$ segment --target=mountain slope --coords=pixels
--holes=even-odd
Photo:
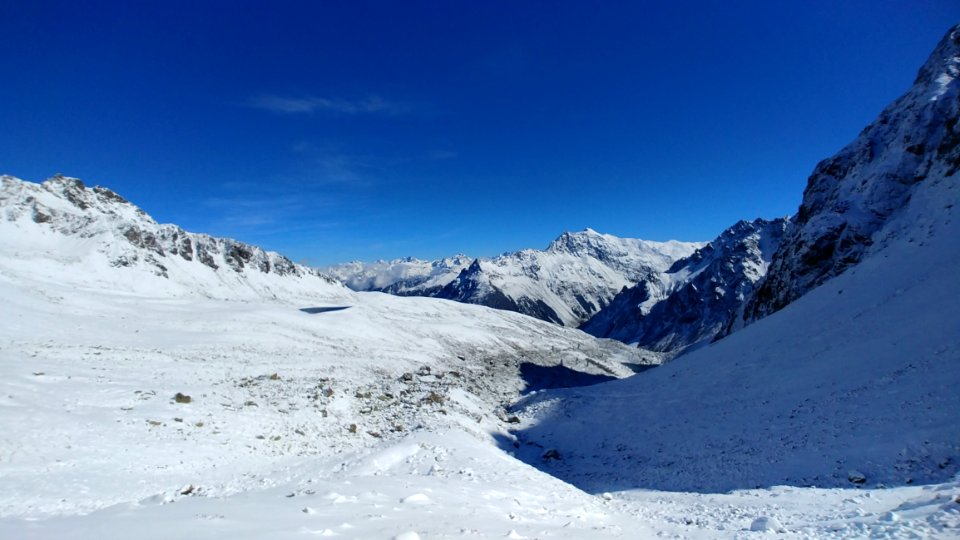
[[[542,393],[527,399],[522,411],[530,422],[520,435],[526,460],[589,491],[646,488],[714,492],[761,486],[901,485],[945,481],[960,472],[960,306],[960,226],[956,144],[945,144],[958,120],[956,67],[960,61],[960,25],[951,30],[924,67],[913,88],[890,107],[855,143],[820,165],[804,197],[800,221],[771,267],[769,284],[787,284],[781,295],[760,297],[757,306],[785,307],[724,339],[655,370],[624,380],[585,389]],[[830,164],[843,163],[847,175],[821,175]],[[814,249],[810,241],[821,237],[835,241],[834,248]],[[926,141],[916,152],[902,152],[905,141]],[[868,153],[850,154],[866,140],[873,140]],[[542,448],[552,448],[559,460],[542,460]],[[804,288],[823,283],[800,296]]]
[[[922,241],[923,233],[911,225],[899,231],[887,226],[902,210],[921,185],[945,177],[953,177],[960,167],[960,127],[957,122],[960,100],[957,80],[960,76],[960,30],[954,27],[941,42],[921,69],[912,88],[884,110],[876,121],[865,128],[858,138],[834,156],[821,162],[810,176],[799,211],[781,247],[774,256],[768,278],[760,286],[744,312],[744,320],[749,323],[776,311],[832,277],[838,275],[861,260],[871,245],[884,243],[903,234],[917,234],[916,241]]]
[[[741,311],[754,286],[765,274],[772,255],[778,245],[789,222],[785,219],[768,220],[758,219],[751,222],[741,221],[689,256],[677,261],[664,273],[620,292],[608,306],[595,315],[580,328],[598,337],[609,337],[657,351],[679,352],[690,346],[711,340],[733,316]]]
[[[76,269],[72,272],[58,273],[55,278],[59,282],[131,291],[147,290],[154,294],[240,299],[282,298],[310,294],[349,299],[353,294],[340,284],[314,270],[294,263],[279,254],[233,240],[186,232],[175,225],[159,224],[137,207],[108,189],[101,187],[86,188],[79,179],[57,176],[41,184],[26,182],[10,176],[0,176],[0,233],[5,256],[0,263],[4,267],[33,275],[50,267],[49,260]]]
[[[430,296],[517,312],[567,326],[577,326],[604,306],[623,288],[662,272],[676,260],[691,253],[703,244],[673,241],[657,242],[615,237],[588,230],[575,233],[564,233],[543,250],[528,249],[488,259],[467,260],[461,256],[430,262],[408,259],[368,264],[349,263],[325,269],[355,290],[377,290],[402,295]]]
[[[388,261],[377,261],[373,263],[365,263],[357,261],[335,265],[323,269],[324,273],[336,278],[354,291],[377,291],[402,296],[433,296],[471,264],[474,259],[461,254],[434,261],[426,261],[410,257]]]

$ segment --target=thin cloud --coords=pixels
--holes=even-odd
[[[399,115],[409,113],[414,108],[408,103],[390,101],[375,95],[355,100],[335,99],[318,96],[308,96],[296,97],[273,95],[261,95],[250,99],[247,104],[251,107],[268,111],[279,114],[307,114],[328,113],[346,115]]]

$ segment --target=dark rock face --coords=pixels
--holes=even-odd
[[[937,178],[952,177],[960,167],[960,129],[958,123],[960,80],[960,26],[955,26],[943,39],[921,69],[912,88],[883,111],[877,120],[862,131],[858,138],[834,156],[819,163],[808,181],[801,206],[780,248],[773,258],[768,275],[746,307],[742,320],[735,321],[733,326],[747,324],[779,310],[807,292],[858,263],[873,244],[885,240],[877,236],[884,226],[909,201],[915,187],[932,176]]]
[[[758,219],[751,222],[742,221],[729,228],[714,240],[690,256],[676,261],[660,281],[650,280],[624,290],[609,305],[580,328],[599,337],[609,337],[636,344],[640,347],[663,352],[678,352],[689,346],[713,339],[724,327],[731,317],[740,312],[755,286],[765,273],[766,267],[782,238],[789,221],[785,219],[771,220]]]
[[[592,335],[599,337],[606,337],[628,342],[634,337],[640,335],[643,331],[644,317],[640,306],[651,299],[651,291],[658,282],[649,282],[645,281],[634,286],[622,289],[606,307],[602,309],[582,325],[580,329]]]

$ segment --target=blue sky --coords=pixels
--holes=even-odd
[[[793,214],[816,162],[836,152],[911,84],[918,68],[949,26],[960,21],[960,1],[659,2],[333,2],[172,2],[1,2],[0,172],[37,182],[59,172],[114,189],[163,222],[255,243],[311,264],[408,256],[431,258],[461,252],[481,257],[527,247],[542,247],[561,232],[589,227],[616,235],[655,239],[708,240],[739,219]]]

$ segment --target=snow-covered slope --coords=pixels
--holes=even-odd
[[[770,270],[771,290],[784,293],[761,298],[758,305],[783,308],[722,340],[639,376],[586,389],[536,394],[525,403],[520,414],[527,418],[519,449],[530,462],[590,491],[644,488],[711,492],[778,485],[834,487],[847,485],[890,486],[948,481],[960,470],[960,283],[960,192],[955,129],[958,119],[960,25],[942,41],[911,90],[893,105],[853,144],[819,166],[805,194],[799,221]],[[954,517],[960,508],[946,505],[943,510]],[[843,174],[828,171],[843,166]]]
[[[315,295],[347,301],[354,295],[340,284],[316,271],[294,263],[281,255],[233,240],[186,232],[175,225],[159,224],[137,207],[110,190],[99,186],[88,189],[79,179],[56,176],[41,184],[26,182],[10,176],[0,176],[0,245],[4,256],[0,260],[0,270],[49,279],[58,283],[131,292],[146,291],[154,295],[243,299],[286,298],[293,296]]]
[[[210,496],[251,490],[304,455],[322,459],[402,437],[411,430],[453,428],[486,442],[508,419],[497,411],[527,387],[554,381],[591,382],[630,375],[641,353],[617,343],[513,313],[425,298],[402,298],[376,293],[358,293],[274,254],[233,241],[185,232],[172,225],[159,225],[140,210],[104,188],[85,188],[78,180],[58,177],[39,185],[4,176],[0,212],[0,414],[1,516],[84,512],[165,493],[190,483]]]
[[[609,337],[658,351],[677,353],[693,345],[711,340],[735,314],[741,312],[755,285],[763,276],[789,222],[785,219],[769,220],[757,219],[751,222],[742,221],[729,228],[711,242],[688,257],[678,260],[665,272],[620,292],[608,306],[595,315],[580,328],[596,336]]]
[[[819,163],[808,181],[801,207],[781,247],[773,258],[768,279],[759,287],[744,316],[747,322],[755,321],[781,308],[832,277],[840,274],[863,258],[872,245],[882,245],[906,235],[921,243],[926,233],[909,223],[900,228],[889,226],[914,195],[928,183],[944,177],[953,178],[960,167],[960,127],[958,123],[960,63],[960,31],[955,28],[941,42],[921,69],[912,88],[883,111],[875,122],[865,128],[858,138],[834,156]]]
[[[356,261],[331,266],[323,269],[324,273],[336,278],[354,291],[378,291],[403,296],[433,296],[441,289],[456,278],[459,273],[470,265],[474,259],[462,254],[433,261],[427,261],[410,257],[388,261],[381,260],[371,263]]]
[[[577,326],[603,307],[622,289],[664,271],[676,260],[688,255],[704,244],[691,242],[657,242],[616,237],[588,229],[575,233],[564,233],[543,250],[528,249],[491,258],[470,259],[460,255],[435,261],[424,261],[412,258],[366,263],[354,262],[329,267],[323,271],[338,278],[354,291],[374,290],[400,295],[430,296],[517,312],[567,326]]]
[[[604,307],[622,289],[664,271],[676,260],[691,253],[703,244],[676,241],[660,242],[621,238],[588,230],[576,233],[563,233],[543,251],[530,249],[502,255],[490,260],[478,259],[434,296],[523,313],[545,320],[569,326],[577,326]]]

